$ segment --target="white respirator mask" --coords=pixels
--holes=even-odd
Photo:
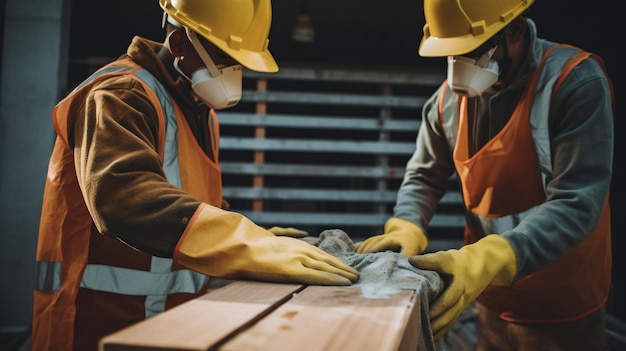
[[[462,56],[448,56],[447,60],[448,64],[447,77],[448,83],[452,91],[460,95],[470,97],[474,97],[479,95],[498,81],[499,73],[499,67],[497,61],[490,59],[498,46],[495,46],[486,52],[478,59],[474,59]]]
[[[200,42],[195,32],[192,31],[185,27],[188,38],[206,66],[197,70],[189,77],[180,70],[177,57],[174,61],[174,67],[177,71],[191,82],[192,89],[197,96],[209,107],[216,110],[224,109],[235,105],[240,101],[242,93],[242,66],[240,65],[217,67]]]

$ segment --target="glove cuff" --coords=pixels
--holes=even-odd
[[[507,239],[498,234],[491,234],[484,237],[477,242],[485,251],[485,256],[490,258],[490,260],[498,270],[490,284],[496,286],[510,286],[515,280],[517,273],[517,259],[515,251]]]
[[[420,227],[413,223],[407,220],[397,217],[390,217],[386,222],[384,228],[384,233],[390,233],[396,231],[403,231],[408,232],[416,236],[417,242],[416,254],[422,254],[426,249],[428,245],[428,239],[424,232]]]
[[[227,211],[203,203],[198,208],[189,222],[188,226],[178,242],[173,255],[174,260],[186,267],[207,275],[222,278],[237,278],[240,264],[246,260],[241,258],[246,256],[245,250],[251,242],[267,237],[274,237],[271,233],[255,224],[239,213]]]

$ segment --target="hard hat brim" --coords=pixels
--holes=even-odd
[[[235,60],[242,65],[250,70],[267,73],[273,73],[279,70],[278,65],[274,58],[267,48],[261,51],[254,51],[242,49],[236,50],[231,49],[226,42],[208,33],[202,28],[194,28],[193,23],[181,23],[184,25],[189,27]]]
[[[478,48],[489,39],[491,33],[483,36],[476,36],[468,35],[451,38],[443,38],[433,37],[423,38],[419,46],[418,52],[421,57],[434,57],[457,56],[466,54]]]
[[[250,70],[267,73],[273,73],[279,71],[278,65],[273,57],[270,52],[266,50],[267,51],[261,52],[251,52],[241,51],[235,52],[231,51],[227,51],[234,59]]]
[[[268,49],[259,52],[244,49],[236,50],[231,49],[225,42],[213,36],[207,35],[201,32],[196,32],[202,37],[207,40],[240,64],[250,70],[265,73],[273,73],[278,71],[279,69],[278,65],[273,56]]]

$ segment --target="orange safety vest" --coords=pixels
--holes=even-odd
[[[196,142],[192,132],[180,108],[154,76],[126,57],[112,63],[97,71],[53,109],[53,123],[58,134],[50,160],[44,195],[37,252],[37,276],[34,300],[32,343],[33,350],[97,350],[99,338],[201,295],[207,292],[208,277],[180,266],[170,259],[156,257],[136,250],[112,237],[100,234],[95,227],[83,199],[76,175],[73,151],[68,143],[67,126],[71,105],[84,94],[79,94],[97,83],[112,76],[126,75],[140,82],[148,93],[159,117],[159,152],[167,180],[204,202],[219,207],[222,201],[221,172],[218,162],[219,129],[217,118],[212,110],[208,128],[214,132],[213,147],[214,161],[209,158]]]
[[[538,69],[525,89],[510,119],[501,131],[475,154],[469,157],[467,97],[461,97],[459,103],[459,124],[457,138],[453,153],[453,158],[462,188],[464,202],[467,210],[479,216],[491,218],[518,214],[542,203],[546,200],[540,167],[532,136],[530,121],[532,103],[540,72],[546,59],[553,49],[567,46],[559,45],[550,48],[544,55]],[[517,322],[560,322],[578,319],[594,312],[606,302],[610,286],[611,256],[610,229],[610,208],[607,194],[600,220],[595,230],[571,251],[532,274],[516,282],[510,287],[489,287],[477,298],[489,311],[508,321]],[[580,62],[593,54],[580,51],[566,62],[552,90],[553,95],[571,70]],[[466,224],[465,244],[477,242],[484,235],[474,231]],[[442,112],[443,96],[440,101],[440,117]],[[601,66],[602,61],[596,57]]]

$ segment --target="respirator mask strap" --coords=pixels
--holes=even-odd
[[[195,32],[186,27],[185,28],[188,38],[198,55],[204,64],[202,68],[197,69],[191,76],[191,84],[193,92],[208,106],[213,109],[218,110],[233,106],[240,101],[242,93],[242,66],[238,64],[218,68],[215,63],[201,43]],[[175,61],[175,67],[177,67],[177,62]]]
[[[221,73],[210,56],[202,45],[195,32],[191,30],[185,26],[186,33],[191,43],[205,65],[209,72],[212,77],[218,77]]]
[[[482,55],[476,61],[476,65],[479,67],[484,68],[492,57],[498,46],[496,46],[498,45],[494,46]]]
[[[491,38],[490,37],[489,42],[492,47],[496,47],[501,46],[504,52],[501,59],[499,63],[499,79],[503,79],[503,76],[511,65],[512,59],[508,53],[508,48],[506,44],[506,33],[509,27],[507,26]]]

